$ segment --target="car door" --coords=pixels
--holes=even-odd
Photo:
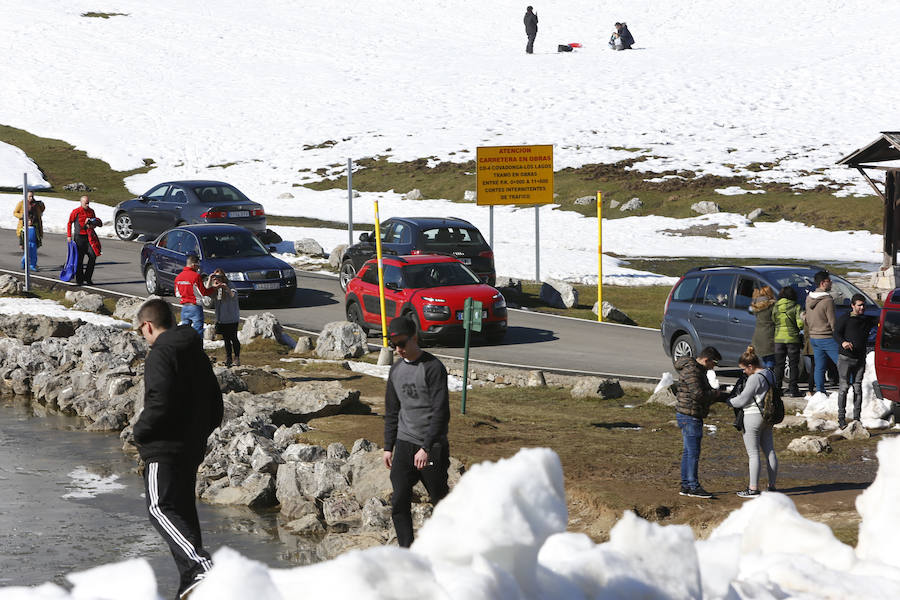
[[[689,319],[691,324],[697,333],[700,341],[700,350],[707,346],[713,346],[722,353],[724,360],[726,352],[722,351],[734,347],[730,344],[729,335],[729,317],[731,296],[735,281],[735,274],[714,273],[708,275],[702,285],[701,290],[692,306]]]
[[[184,266],[186,257],[182,250],[184,243],[186,232],[179,230],[174,230],[167,233],[158,246],[158,263],[159,275],[168,287],[173,287],[175,277],[180,273]]]
[[[727,351],[735,363],[751,342],[755,331],[756,317],[749,310],[752,299],[752,294],[754,289],[760,288],[764,285],[759,279],[741,274],[738,278],[733,297],[732,307],[729,312],[729,328],[730,346]]]
[[[410,225],[399,221],[394,223],[389,234],[383,241],[383,248],[386,253],[401,255],[409,254],[412,250],[412,229]]]
[[[186,219],[182,217],[182,211],[187,207],[187,191],[182,186],[172,185],[166,197],[157,202],[156,211],[157,209],[156,221],[160,231],[164,231],[176,226],[180,222],[186,222]]]
[[[171,186],[167,184],[162,184],[152,189],[143,195],[145,199],[138,202],[132,212],[132,221],[136,231],[147,233],[155,236],[167,229],[159,226],[158,213],[158,206],[166,197]]]
[[[366,320],[381,326],[381,319],[380,300],[377,269],[376,265],[370,265],[361,278],[365,285],[362,290],[364,310]],[[384,265],[385,298],[385,315],[388,321],[397,315],[397,310],[402,304],[402,277],[400,268],[393,265]]]

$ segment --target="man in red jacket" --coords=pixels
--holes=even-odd
[[[181,308],[181,324],[190,324],[202,338],[204,325],[204,315],[202,305],[200,304],[201,296],[209,296],[214,292],[206,288],[203,283],[199,273],[200,263],[199,258],[192,254],[187,256],[186,265],[176,278],[174,283],[176,296],[180,298]]]
[[[97,256],[91,246],[89,238],[89,220],[95,223],[97,227],[102,226],[102,222],[97,218],[93,209],[89,207],[89,197],[85,195],[80,198],[80,206],[71,212],[67,225],[67,242],[75,241],[78,251],[78,256],[75,277],[77,285],[87,284],[93,286],[92,277]],[[84,265],[84,257],[88,259]]]

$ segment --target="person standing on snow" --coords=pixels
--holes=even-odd
[[[538,16],[533,10],[533,6],[528,6],[524,18],[525,29],[528,41],[526,47],[526,53],[533,54],[533,47],[536,37],[538,29]]]
[[[195,494],[197,471],[206,453],[208,436],[221,424],[224,410],[221,391],[209,360],[203,350],[202,342],[188,326],[175,327],[174,315],[168,304],[160,299],[152,299],[142,305],[137,315],[138,329],[151,348],[145,360],[144,377],[145,390],[143,408],[133,429],[134,440],[145,466],[144,473],[146,500],[150,521],[169,546],[180,576],[177,598],[184,599],[201,583],[212,566],[210,554],[203,548]]]
[[[205,287],[199,274],[200,262],[196,255],[190,253],[186,260],[186,265],[175,279],[174,283],[176,296],[180,298],[181,308],[181,324],[190,324],[199,335],[203,337],[204,321],[203,305],[199,304],[202,296],[210,296],[213,292]]]

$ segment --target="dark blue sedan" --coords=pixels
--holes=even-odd
[[[181,226],[165,232],[154,241],[145,244],[141,251],[141,267],[148,294],[163,295],[174,288],[174,279],[183,270],[188,254],[196,254],[200,259],[200,271],[205,277],[219,267],[225,271],[230,282],[242,299],[253,298],[267,298],[288,304],[293,298],[297,287],[296,274],[293,268],[285,262],[272,256],[269,251],[252,232],[240,226],[224,224],[220,225],[199,225]]]
[[[114,208],[114,229],[120,239],[128,241],[142,234],[154,237],[175,226],[205,223],[231,223],[243,226],[258,235],[266,232],[266,216],[262,205],[252,201],[232,185],[217,181],[195,180],[191,181],[175,181],[162,183],[136,198],[121,202]]]

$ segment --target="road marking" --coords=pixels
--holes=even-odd
[[[640,326],[608,322],[600,322],[581,318],[555,314],[538,311],[521,309],[508,308],[509,311],[517,312],[534,315],[538,315],[570,320],[574,320],[583,323],[602,326],[607,326],[626,327],[630,329],[638,329],[650,331],[660,332],[660,329]]]

